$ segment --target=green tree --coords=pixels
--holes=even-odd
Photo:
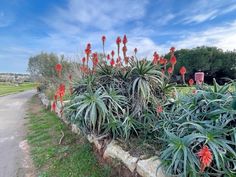
[[[70,70],[72,66],[72,63],[67,61],[62,54],[60,57],[53,53],[47,54],[49,53],[43,53],[43,52],[35,56],[29,58],[28,66],[28,70],[30,73],[30,74],[34,81],[47,85],[56,81],[57,75],[57,73],[55,69],[55,65],[58,63],[62,64],[63,72],[64,73],[69,73]],[[67,75],[63,75],[61,76],[65,78],[63,79],[66,79]]]
[[[212,78],[216,78],[219,82],[223,77],[227,77],[232,79],[236,79],[236,51],[224,51],[221,49],[215,47],[211,47],[201,46],[203,47],[199,47],[191,49],[185,49],[177,50],[175,53],[176,56],[178,61],[176,65],[174,73],[175,75],[179,75],[179,70],[181,66],[186,66],[187,70],[186,78],[188,79],[194,77],[194,73],[198,71],[203,71],[205,74],[205,81],[208,82],[212,82]],[[169,58],[169,54],[164,57]]]

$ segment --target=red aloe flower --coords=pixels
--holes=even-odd
[[[158,56],[157,52],[154,52],[153,57],[153,62],[152,60],[153,64],[158,64],[159,58],[159,54]]]
[[[61,72],[62,70],[62,65],[60,64],[56,64],[55,68],[57,72]]]
[[[116,42],[118,49],[117,48],[118,54],[119,57],[120,48],[121,38],[119,37],[117,37]]]
[[[57,94],[55,94],[54,97],[54,101],[57,101]]]
[[[169,74],[172,74],[173,72],[173,68],[171,67],[169,67],[167,71],[168,71]]]
[[[105,51],[104,47],[106,38],[103,34],[102,39],[103,51],[104,57],[105,55]]]
[[[112,49],[111,55],[113,59],[113,56],[114,58],[115,53]]]
[[[57,94],[60,98],[61,103],[62,103],[64,95],[65,95],[65,85],[64,84],[60,84],[58,89]]]
[[[127,51],[127,47],[125,46],[124,45],[122,49],[123,53],[126,53]]]
[[[211,163],[213,159],[212,153],[208,146],[204,145],[199,151],[197,154],[197,155],[200,160],[200,171],[203,172],[204,172],[205,168],[210,166]]]
[[[55,112],[56,112],[56,102],[54,100],[51,106],[52,109],[51,110]]]
[[[107,57],[107,60],[110,60],[110,55],[108,53]]]
[[[89,71],[88,67],[86,66],[81,66],[80,69],[83,73],[87,74]]]
[[[171,53],[174,53],[175,49],[175,47],[171,47],[170,50]]]
[[[177,60],[176,62],[176,57],[173,55],[170,60],[170,62],[172,65],[172,66],[176,64]]]
[[[112,58],[110,62],[110,65],[113,67],[115,63],[114,58]]]
[[[124,35],[123,39],[123,43],[125,46],[128,41],[126,35]]]
[[[106,38],[103,34],[102,38],[103,46],[106,40]]]
[[[116,44],[119,45],[120,45],[121,41],[121,38],[118,36],[116,40]]]
[[[159,60],[160,64],[165,64],[165,60],[162,56]]]
[[[134,50],[135,55],[136,55],[138,50],[137,49],[136,47]]]
[[[92,44],[88,43],[86,49],[91,49],[91,45]]]
[[[180,73],[182,76],[185,75],[186,71],[186,69],[183,65],[180,69]]]
[[[159,113],[163,112],[163,109],[161,105],[158,105],[156,109],[156,112]]]
[[[96,67],[98,63],[98,54],[97,53],[93,53],[93,58],[92,63],[93,61],[93,67]]]
[[[85,51],[86,55],[89,56],[91,52],[92,51],[88,48],[86,48]],[[88,58],[87,57],[87,59],[88,59]]]
[[[55,69],[57,72],[60,78],[61,75],[62,67],[62,65],[58,63],[57,65],[56,63]]]
[[[183,65],[180,69],[180,71],[179,71],[182,77],[183,82],[185,85],[185,77],[186,69]]]
[[[87,66],[88,64],[89,56],[91,53],[91,45],[92,44],[88,43],[86,49],[85,50],[87,62]]]
[[[189,86],[192,86],[194,84],[194,80],[192,79],[190,79],[189,82]]]

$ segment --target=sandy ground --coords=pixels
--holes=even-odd
[[[31,161],[29,154],[29,147],[27,141],[25,140],[26,130],[25,124],[26,122],[25,116],[26,106],[26,102],[37,92],[33,91],[28,91],[20,93],[1,97],[0,98],[0,177],[29,177],[33,176],[31,168],[32,168]]]

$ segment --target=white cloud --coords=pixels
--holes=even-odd
[[[177,16],[172,13],[168,13],[168,15],[167,13],[164,17],[162,13],[161,17],[160,15],[156,21],[156,23],[158,26],[162,26],[167,24]]]
[[[199,23],[203,22],[207,20],[211,20],[215,18],[216,18],[217,14],[218,14],[218,10],[214,10],[212,11],[207,13],[194,15],[195,16],[188,17],[184,19],[184,23],[188,24],[189,23]]]
[[[231,22],[233,23],[228,23],[223,26],[213,27],[212,27],[203,31],[193,32],[190,33],[186,35],[183,35],[181,39],[175,42],[171,42],[170,44],[176,46],[178,50],[179,49],[184,48],[193,48],[193,47],[205,45],[210,46],[215,46],[223,49],[224,50],[232,50],[236,49],[236,21]]]
[[[57,7],[56,11],[55,19],[62,20],[68,24],[72,24],[71,23],[80,25],[84,28],[92,28],[94,27],[103,30],[109,30],[117,26],[117,25],[121,25],[128,21],[133,20],[137,20],[143,17],[146,14],[145,7],[147,3],[147,0],[131,0],[133,1],[125,0],[111,0],[113,1],[107,0],[100,1],[96,0],[79,1],[77,0],[70,0],[66,8]]]
[[[234,0],[226,0],[228,1],[216,0],[211,1],[205,0],[201,0],[197,1],[194,1],[196,2],[190,4],[187,8],[179,13],[180,16],[181,14],[184,18],[179,21],[183,22],[184,24],[195,23],[201,23],[203,22],[212,20],[218,17],[219,16],[229,13],[235,10],[236,10],[236,4]]]
[[[154,52],[157,51],[159,53],[164,54],[165,47],[157,44],[154,41],[147,37],[132,37],[134,38],[130,38],[128,44],[128,54],[133,55],[134,48],[137,48],[138,50],[138,57],[142,58],[149,57],[147,58],[152,58]]]

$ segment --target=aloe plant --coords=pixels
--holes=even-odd
[[[163,132],[160,136],[163,143],[162,151],[160,152],[161,156],[162,164],[164,171],[169,175],[177,175],[186,177],[189,176],[215,176],[225,174],[236,175],[236,150],[235,132],[236,112],[232,105],[235,99],[235,93],[233,93],[228,89],[232,86],[232,82],[223,86],[219,86],[215,80],[213,88],[205,85],[201,90],[197,90],[197,93],[188,95],[181,96],[171,104],[166,107],[157,124],[156,130]],[[206,168],[205,172],[200,172],[199,160],[196,153],[203,145],[207,145],[212,152],[213,160],[210,167]]]

